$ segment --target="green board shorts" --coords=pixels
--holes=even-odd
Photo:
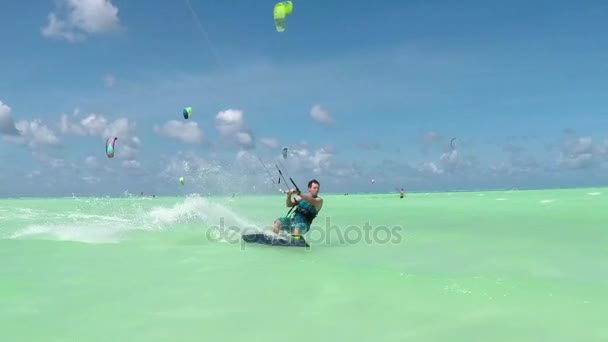
[[[299,222],[293,218],[285,217],[280,217],[276,220],[280,221],[280,229],[285,231],[292,232],[296,227],[300,229],[300,234],[303,235],[309,230],[309,226],[305,223],[303,222]]]

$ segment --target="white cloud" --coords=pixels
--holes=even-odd
[[[270,190],[275,191],[277,187],[281,188],[290,187],[292,184],[284,184],[282,178],[279,182],[279,175],[274,165],[279,165],[284,173],[284,177],[289,181],[287,177],[291,176],[296,182],[308,180],[312,177],[325,179],[330,177],[339,182],[345,179],[343,177],[353,176],[359,173],[350,166],[338,165],[332,162],[333,153],[329,148],[323,147],[312,149],[305,144],[300,144],[290,147],[287,159],[281,159],[280,163],[276,164],[272,161],[266,162],[258,158],[256,154],[248,150],[241,150],[237,152],[235,156],[237,171],[227,171],[230,172],[236,172],[238,181],[249,180],[252,184],[256,184]],[[304,186],[303,182],[300,186]]]
[[[34,176],[36,176],[35,180],[42,184],[49,186],[53,184],[58,185],[62,183],[65,188],[74,187],[78,187],[79,182],[94,185],[100,183],[104,177],[115,172],[111,167],[107,166],[96,157],[91,155],[81,160],[75,160],[71,158],[69,154],[58,158],[43,151],[34,151],[32,156],[42,164],[44,173],[37,172]],[[114,180],[120,177],[114,176]],[[119,173],[124,175],[124,172]]]
[[[111,164],[106,163],[104,162],[106,158],[104,157],[104,161],[100,160],[101,157],[93,156],[95,155],[90,155],[85,158],[83,163],[79,162],[77,166],[82,172],[86,173],[94,171],[95,174],[99,174],[100,172],[111,173],[117,172],[112,168]]]
[[[470,168],[474,166],[472,159],[467,159],[460,157],[457,148],[448,152],[443,153],[440,157],[440,161],[444,171],[453,172],[458,171]]]
[[[11,115],[11,108],[7,105],[0,101],[0,134],[11,135],[18,135],[19,133],[16,128],[13,119]]]
[[[112,136],[124,137],[132,134],[135,127],[135,124],[129,122],[129,119],[124,117],[117,119],[113,122],[109,122],[103,115],[91,114],[77,121],[73,121],[65,114],[61,116],[60,125],[61,130],[63,133],[84,136],[98,136],[104,138]],[[73,118],[80,118],[80,112],[77,108],[72,115]]]
[[[432,131],[431,131],[422,135],[422,138],[421,138],[424,144],[431,144],[439,141],[443,138],[442,137],[439,133]]]
[[[597,165],[604,153],[604,149],[606,142],[604,142],[604,145],[595,146],[591,137],[579,137],[572,139],[567,139],[563,144],[557,160],[558,165],[568,168],[576,169],[589,168]]]
[[[282,164],[291,172],[291,176],[297,181],[305,181],[311,178],[316,178],[322,183],[347,184],[360,181],[369,182],[371,173],[368,173],[365,167],[360,164],[350,161],[337,159],[335,148],[332,146],[313,147],[303,141],[302,143],[290,147],[287,159],[282,160]]]
[[[61,116],[59,127],[64,134],[69,134],[81,136],[87,136],[100,137],[105,143],[105,139],[114,136],[118,138],[117,142],[117,150],[116,157],[122,159],[131,160],[135,159],[139,152],[142,144],[140,139],[135,134],[135,123],[130,122],[128,118],[122,117],[111,122],[102,115],[94,114],[90,114],[82,118],[78,109],[74,111],[71,117],[65,114]]]
[[[122,166],[125,168],[130,169],[140,169],[141,167],[141,163],[136,160],[126,160],[122,162]]]
[[[311,108],[310,115],[314,121],[315,120],[320,123],[328,125],[333,125],[335,122],[327,110],[323,108],[319,105],[315,105]]]
[[[111,74],[107,74],[102,77],[103,81],[106,87],[110,88],[114,86],[116,81],[115,77]]]
[[[425,162],[417,163],[411,162],[407,164],[411,167],[421,173],[442,174],[444,173],[444,170],[438,166],[435,162]]]
[[[85,164],[86,166],[91,168],[95,168],[99,165],[98,162],[97,158],[94,156],[89,156],[85,158]]]
[[[89,175],[87,176],[82,176],[81,179],[87,183],[93,185],[101,182],[101,178],[94,176]]]
[[[470,170],[476,166],[475,160],[470,157],[466,158],[460,156],[457,148],[441,154],[438,161],[409,162],[408,165],[411,169],[415,170],[423,174],[429,174],[438,175],[454,173]]]
[[[45,37],[54,38],[65,39],[73,42],[85,40],[88,34],[107,32],[115,30],[119,28],[118,8],[112,4],[110,0],[58,0],[59,10],[63,12],[64,19],[54,12],[48,13],[48,24],[40,30]]]
[[[252,148],[254,145],[254,139],[250,130],[246,127],[242,110],[229,109],[224,111],[220,111],[216,116],[216,127],[222,136],[224,138],[233,141],[243,148]]]
[[[27,178],[31,180],[35,178],[40,176],[41,174],[42,173],[38,170],[34,170],[32,171],[26,175]]]
[[[604,156],[608,155],[608,139],[605,139],[602,144],[599,145],[597,150],[600,155]]]
[[[512,175],[523,174],[525,173],[529,175],[543,171],[543,167],[548,165],[543,165],[533,156],[527,151],[526,145],[520,143],[527,138],[511,137],[509,142],[502,146],[501,150],[508,154],[508,160],[503,160],[489,164],[488,169],[489,173],[495,176],[500,175]]]
[[[330,170],[331,163],[331,159],[334,154],[328,147],[322,147],[312,151],[306,144],[302,144],[290,148],[288,151],[288,156],[286,162],[292,165],[292,168],[295,168],[314,173],[316,175],[320,175]]]
[[[513,161],[500,161],[500,162],[490,165],[489,168],[490,173],[494,175],[511,175],[525,173],[531,173],[535,171],[540,171],[540,168],[534,163],[527,164]]]
[[[123,145],[118,147],[121,148],[120,152],[118,155],[119,158],[126,159],[129,161],[133,161],[137,156],[140,150],[142,144],[140,139],[136,136],[132,136],[122,140],[119,144],[118,139],[116,144]]]
[[[322,173],[329,168],[330,164],[330,159],[333,154],[326,148],[322,148],[317,150],[311,155],[309,159],[312,164],[313,168],[313,173],[318,174]]]
[[[334,175],[337,179],[338,182],[346,181],[361,177],[362,173],[362,169],[354,164],[352,165],[346,165],[337,167],[332,169]]]
[[[447,153],[453,149],[460,147],[461,143],[460,139],[456,137],[443,134],[436,131],[428,131],[421,134],[420,137],[420,150],[423,154],[427,155],[433,151],[439,150],[443,151],[447,151]],[[455,147],[452,147],[452,140],[455,139],[453,143]]]
[[[266,138],[261,138],[260,141],[262,144],[272,149],[277,149],[279,146],[279,142],[276,140],[278,139],[264,137]]]
[[[232,133],[234,129],[239,129],[244,126],[243,112],[240,110],[229,109],[224,111],[219,112],[216,116],[217,127],[220,132],[228,134],[228,133]]]
[[[254,143],[252,134],[249,132],[243,131],[241,131],[236,133],[235,137],[238,144],[244,147],[249,147],[253,146]]]
[[[260,162],[254,154],[248,151],[243,150],[239,150],[236,155],[236,159],[240,166],[245,166],[249,167],[249,166],[253,165],[257,166]]]
[[[61,144],[60,140],[51,129],[40,120],[36,119],[32,120],[33,121],[22,120],[15,123],[11,115],[11,108],[0,101],[0,133],[5,141],[14,143],[27,145],[31,148],[37,148],[43,146],[60,146]]]
[[[68,163],[65,159],[53,157],[44,153],[36,152],[34,152],[33,155],[36,159],[43,163],[48,165],[49,166],[53,169],[60,169],[65,168],[73,164]]]
[[[154,131],[162,136],[173,138],[176,138],[187,144],[201,144],[205,142],[205,137],[197,122],[183,122],[175,120],[172,120],[167,122],[161,126],[155,125],[154,127]]]
[[[422,152],[426,154],[430,151],[432,147],[439,143],[443,140],[443,136],[438,133],[434,131],[430,131],[423,134],[422,133],[421,140],[421,144]]]
[[[15,126],[23,139],[24,143],[33,148],[46,145],[57,146],[61,145],[60,141],[52,130],[50,129],[39,120],[35,120],[31,121],[20,121],[15,124]]]

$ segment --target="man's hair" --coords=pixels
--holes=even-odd
[[[320,183],[315,179],[313,179],[309,181],[308,184],[308,188],[309,188],[314,184],[318,184],[316,185],[320,186]]]

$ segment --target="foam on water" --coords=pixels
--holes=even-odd
[[[104,225],[100,224],[94,225],[87,224],[86,226],[80,225],[58,224],[49,224],[47,225],[31,225],[12,234],[10,238],[17,239],[41,239],[48,240],[71,241],[87,243],[118,243],[118,234],[121,230],[118,226]]]
[[[31,210],[25,218],[23,215],[10,215],[14,221],[17,229],[8,235],[7,238],[14,239],[31,239],[80,242],[87,243],[117,243],[120,239],[120,233],[129,230],[132,226],[132,221],[127,218],[112,215],[94,214],[89,214],[77,211],[65,212],[59,212],[37,211]]]
[[[240,231],[244,231],[245,227],[261,230],[258,224],[240,216],[239,214],[227,206],[197,195],[193,195],[184,199],[183,202],[177,203],[170,207],[160,206],[154,207],[143,216],[143,220],[153,226],[159,228],[168,227],[174,224],[191,222],[198,219],[203,224],[207,226],[217,226],[222,224],[230,229]]]
[[[72,220],[92,220],[107,221],[121,223],[126,223],[131,222],[127,219],[113,216],[101,215],[90,214],[80,213],[68,213],[64,216]]]
[[[182,199],[177,199],[176,203],[160,205],[150,202],[145,206],[139,201],[103,198],[82,200],[76,199],[82,206],[66,212],[51,211],[40,209],[16,208],[10,215],[13,220],[13,231],[3,231],[3,237],[13,239],[37,239],[63,241],[74,241],[86,243],[117,243],[129,237],[129,232],[140,231],[176,230],[189,226],[195,226],[202,229],[211,229],[218,232],[229,230],[240,234],[246,231],[262,231],[261,225],[241,215],[226,205],[197,195],[192,195]]]

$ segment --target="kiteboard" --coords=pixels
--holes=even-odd
[[[275,237],[261,233],[250,234],[242,235],[242,240],[247,243],[257,243],[261,244],[274,246],[293,247],[310,247],[302,235],[299,239],[286,239]]]

